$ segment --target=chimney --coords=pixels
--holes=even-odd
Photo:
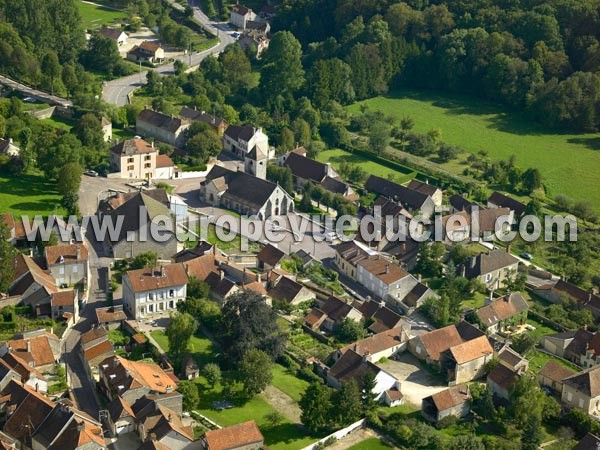
[[[172,418],[172,414],[169,414],[168,419],[169,423],[172,423],[173,419]]]
[[[511,244],[508,244],[506,248],[506,252],[509,253],[510,253],[511,248]]]
[[[474,269],[476,265],[477,258],[478,257],[474,256],[471,258],[470,265],[471,269]]]
[[[81,258],[81,249],[79,245],[76,248],[76,259],[78,262]]]
[[[31,345],[30,340],[27,340],[26,343],[26,350],[29,354],[31,351]]]
[[[585,331],[589,330],[588,329],[588,325],[586,324],[588,323],[584,324],[583,329]]]
[[[165,277],[166,276],[165,274],[164,267],[162,264],[160,267],[160,273],[161,277]]]
[[[152,141],[151,144],[151,148],[154,148],[154,141]]]
[[[224,270],[220,268],[219,271],[220,279],[223,280],[224,278]]]
[[[213,244],[213,256],[216,256],[217,254],[217,244],[215,244],[217,243]]]
[[[243,269],[242,284],[242,288],[244,288],[246,281],[246,268],[245,265]]]
[[[467,265],[463,264],[461,266],[461,275],[464,279],[466,276],[466,266]]]
[[[406,243],[407,242],[403,242],[402,245],[401,249],[402,247],[401,253],[404,254],[406,253],[406,248],[407,250]]]
[[[418,281],[421,282],[422,280],[422,275],[420,274],[418,274]]]
[[[385,273],[388,274],[389,272],[389,263],[386,263],[385,269]]]

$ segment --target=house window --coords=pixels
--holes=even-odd
[[[488,282],[491,280],[492,276],[492,274],[488,273],[487,275],[486,273],[485,281]]]
[[[154,300],[154,293],[149,293],[149,300],[152,300],[150,301]]]
[[[151,168],[151,163],[145,163],[144,167],[147,168]]]
[[[175,290],[171,289],[169,291],[169,297],[174,297],[174,291]]]
[[[416,350],[417,354],[420,354],[421,353],[421,349],[418,345],[415,350]]]
[[[65,271],[64,267],[60,267],[59,270],[59,274],[61,274],[61,275],[65,273]]]
[[[129,157],[127,160],[128,163],[134,163],[134,159],[133,157]]]
[[[72,273],[78,273],[78,266],[73,266],[72,271]]]
[[[572,394],[573,393],[569,392],[567,394],[567,401],[570,402],[572,401]]]
[[[133,171],[134,170],[134,166],[133,165],[129,165],[131,166],[128,166],[127,170],[129,171]]]
[[[583,399],[579,399],[579,408],[583,408],[584,406],[584,401]]]
[[[151,155],[146,155],[144,158],[145,161],[147,161],[151,160]]]

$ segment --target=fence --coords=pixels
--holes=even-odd
[[[312,450],[318,447],[319,445],[331,440],[339,440],[343,438],[352,432],[365,426],[366,419],[364,418],[356,422],[343,429],[339,430],[316,442],[308,446],[303,448],[302,450]]]

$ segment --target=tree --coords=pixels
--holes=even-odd
[[[223,344],[224,354],[228,363],[237,364],[250,349],[258,349],[267,353],[271,358],[275,359],[283,353],[285,341],[285,337],[282,333],[277,322],[277,315],[264,301],[262,297],[250,292],[241,292],[230,296],[223,306],[219,332]]]
[[[260,87],[263,94],[267,99],[271,99],[278,95],[283,95],[284,97],[297,91],[304,84],[304,70],[302,64],[302,49],[300,44],[291,32],[287,31],[279,31],[272,36],[268,49],[263,54],[264,65],[261,71]]]
[[[89,113],[82,116],[77,123],[73,130],[76,135],[83,145],[99,152],[105,148],[106,144],[104,138],[104,133],[100,119],[95,114]],[[100,155],[98,155],[98,159]]]
[[[291,150],[295,148],[295,137],[293,132],[289,128],[285,127],[281,131],[279,139],[279,149],[284,152]]]
[[[304,192],[299,205],[298,209],[303,212],[309,213],[312,212],[313,207],[310,195],[306,192]]]
[[[368,413],[374,411],[377,407],[377,399],[376,401],[377,394],[373,392],[376,386],[375,375],[374,371],[368,369],[362,376],[360,382],[359,387],[361,395],[361,401],[363,408],[363,413]]]
[[[365,337],[366,331],[362,322],[359,322],[346,317],[340,323],[336,329],[336,334],[339,340],[343,342],[354,342]]]
[[[222,144],[220,138],[214,130],[207,129],[192,136],[186,141],[185,148],[186,152],[191,156],[196,157],[201,163],[206,163],[211,156],[215,156],[219,154],[222,148]]]
[[[264,419],[271,428],[275,428],[276,427],[283,422],[285,418],[279,411],[273,410],[273,411],[269,413],[264,416]]]
[[[313,433],[320,433],[329,430],[333,425],[330,420],[332,412],[332,403],[331,399],[332,395],[331,389],[325,386],[320,382],[316,382],[309,385],[305,392],[300,399],[299,404],[301,411],[301,422],[307,429]]]
[[[238,373],[239,380],[243,385],[243,390],[248,398],[263,391],[271,382],[273,377],[272,370],[273,363],[268,354],[261,350],[255,349],[251,349],[246,352],[243,357],[239,366]]]
[[[390,140],[391,135],[391,131],[389,125],[385,121],[381,120],[374,120],[369,127],[369,145],[374,153],[380,154],[384,152],[388,145]]]
[[[169,353],[174,357],[175,361],[179,361],[186,351],[190,340],[197,328],[197,322],[190,314],[186,313],[175,312],[170,315],[170,323],[166,329],[166,333],[169,344]]]
[[[109,75],[120,74],[123,63],[120,56],[118,47],[116,42],[98,33],[93,33],[88,44],[88,49],[83,56],[83,64],[90,69],[99,71]]]
[[[198,389],[197,385],[191,381],[185,380],[178,383],[178,391],[182,394],[183,398],[182,406],[184,411],[190,411],[194,410],[197,406],[200,400]]]
[[[537,189],[541,188],[541,174],[537,168],[529,168],[523,173],[522,180],[522,185],[526,192],[530,194]]]
[[[335,421],[339,427],[343,427],[355,422],[362,417],[363,407],[360,390],[358,384],[354,379],[346,382],[342,385],[341,389],[333,394],[332,402],[335,406]]]
[[[56,52],[50,49],[46,54],[42,60],[41,68],[45,75],[49,77],[52,96],[54,93],[54,84],[55,80],[61,76],[62,68],[58,59]]]
[[[17,256],[18,252],[13,246],[11,240],[11,231],[2,219],[0,222],[0,292],[7,293],[9,287],[13,280],[15,267],[14,261]]]
[[[81,183],[81,178],[83,174],[83,168],[77,163],[69,163],[59,168],[59,175],[57,181],[57,187],[60,194],[64,197],[77,194]]]
[[[511,346],[516,352],[521,354],[526,355],[536,346],[538,341],[536,337],[532,333],[525,332],[514,336]]]
[[[153,268],[156,266],[158,259],[158,254],[152,251],[148,251],[138,254],[132,261],[129,267],[133,270],[145,268],[149,267]]]
[[[189,282],[187,286],[187,296],[189,297],[201,299],[202,298],[207,298],[210,290],[210,288],[207,283],[200,279],[194,276],[191,276]]]
[[[445,249],[442,243],[437,242],[432,244],[425,242],[420,244],[416,268],[423,273],[433,276],[437,276],[441,275],[442,265],[441,259],[445,252]]]
[[[220,367],[214,363],[207,363],[203,368],[203,373],[209,384],[214,388],[216,384],[217,384],[221,381],[222,375]]]

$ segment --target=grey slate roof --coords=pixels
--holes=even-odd
[[[294,152],[290,152],[283,166],[289,167],[293,175],[317,183],[321,183],[327,175],[327,165],[312,159],[300,155]]]
[[[420,209],[426,201],[429,196],[383,178],[371,175],[365,184],[365,189],[370,192],[385,196],[391,199],[397,200],[413,209]]]
[[[225,132],[225,135],[236,141],[240,139],[247,142],[252,138],[258,129],[254,127],[247,125],[240,126],[238,125],[230,125]]]
[[[168,115],[155,111],[149,109],[145,109],[139,113],[137,119],[143,121],[152,125],[152,126],[166,130],[169,132],[173,133],[177,132],[183,124],[185,124],[184,120],[180,119],[180,118]]]
[[[489,202],[499,207],[505,207],[510,209],[514,211],[519,216],[525,212],[526,205],[518,201],[499,192],[495,191],[488,199],[488,203]]]
[[[510,266],[518,262],[519,260],[503,249],[491,250],[489,253],[481,253],[473,257],[464,264],[466,278],[473,278]],[[457,267],[458,273],[460,276],[461,267]]]

